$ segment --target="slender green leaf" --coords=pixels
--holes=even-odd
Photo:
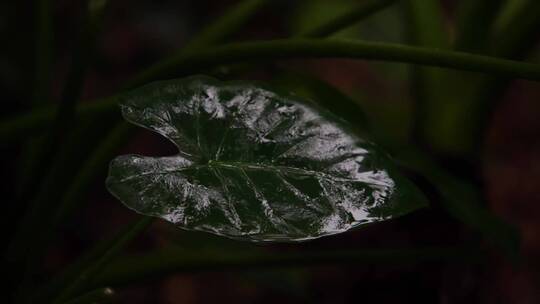
[[[374,147],[351,132],[348,125],[297,97],[278,94],[250,83],[234,82],[220,82],[214,79],[201,76],[150,84],[126,94],[121,105],[124,118],[130,122],[157,132],[175,144],[179,151],[178,155],[158,158],[133,155],[120,156],[111,163],[107,185],[109,190],[128,207],[142,214],[162,218],[184,229],[204,231],[233,238],[254,241],[292,241],[305,240],[343,232],[362,225],[387,220],[410,212],[425,205],[425,198],[412,184],[395,172],[389,160]]]

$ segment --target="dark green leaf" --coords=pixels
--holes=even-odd
[[[140,213],[165,219],[184,229],[205,231],[229,237],[254,241],[291,241],[306,240],[346,231],[364,224],[386,220],[409,212],[424,205],[425,201],[420,192],[408,181],[395,172],[386,156],[375,149],[374,145],[359,138],[345,123],[318,109],[314,105],[297,97],[277,93],[253,84],[238,82],[222,82],[206,77],[193,77],[184,79],[153,83],[126,94],[122,103],[123,116],[130,122],[157,132],[172,141],[179,149],[179,155],[164,157],[150,157],[134,155],[119,156],[111,164],[107,185],[110,191],[128,207]]]

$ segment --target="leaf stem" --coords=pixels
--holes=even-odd
[[[189,75],[213,67],[226,64],[249,61],[254,62],[262,62],[272,60],[299,58],[344,58],[407,63],[477,72],[496,74],[503,76],[540,81],[540,65],[460,52],[409,46],[389,43],[343,40],[298,39],[282,39],[267,41],[235,43],[216,47],[211,50],[202,50],[198,52],[173,57],[156,64],[132,79],[128,86],[133,87],[152,80]]]
[[[154,80],[188,75],[216,66],[244,61],[256,62],[283,59],[300,58],[347,58],[408,63],[492,74],[497,74],[501,76],[540,81],[540,65],[466,53],[386,43],[340,40],[302,39],[285,39],[269,41],[236,43],[216,47],[211,50],[202,50],[196,53],[177,56],[156,64],[133,78],[129,84],[130,88]],[[50,118],[50,112],[43,111],[38,113],[31,113],[0,123],[0,139],[11,138],[25,131],[41,128]],[[108,98],[103,101],[94,103],[92,109],[99,113],[114,110],[114,101]],[[80,113],[86,112],[88,107],[80,107]]]

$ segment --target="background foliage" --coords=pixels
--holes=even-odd
[[[514,78],[540,79],[539,66],[498,60],[494,57],[538,63],[538,36],[540,32],[540,2],[533,0],[506,0],[440,1],[436,0],[242,1],[61,1],[37,0],[29,2],[12,1],[0,4],[0,30],[5,41],[0,52],[0,73],[3,107],[0,118],[1,171],[5,226],[3,268],[9,280],[10,297],[22,303],[85,303],[112,301],[123,303],[200,303],[220,301],[261,302],[350,302],[354,301],[538,303],[540,236],[539,155],[539,83]],[[430,196],[431,207],[399,219],[346,234],[303,244],[260,246],[220,239],[201,233],[177,231],[164,223],[141,219],[115,201],[105,190],[104,182],[108,160],[127,151],[147,155],[170,155],[176,151],[161,138],[123,124],[116,106],[116,93],[153,80],[203,73],[223,79],[259,79],[323,102],[327,108],[354,122],[366,135],[387,149],[410,177]],[[370,41],[418,46],[422,49],[375,43]],[[429,67],[424,64],[476,71],[471,72]]]

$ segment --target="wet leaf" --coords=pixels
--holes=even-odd
[[[407,180],[396,173],[387,157],[372,145],[351,132],[346,123],[317,108],[314,104],[286,94],[279,94],[258,85],[240,82],[223,82],[202,76],[152,83],[126,94],[121,106],[124,118],[135,124],[152,130],[166,137],[178,147],[178,155],[163,157],[128,155],[121,156],[112,161],[107,182],[108,189],[128,207],[140,213],[165,219],[184,229],[204,231],[233,238],[255,241],[300,241],[343,232],[361,225],[386,220],[409,212],[426,204],[422,194]]]

